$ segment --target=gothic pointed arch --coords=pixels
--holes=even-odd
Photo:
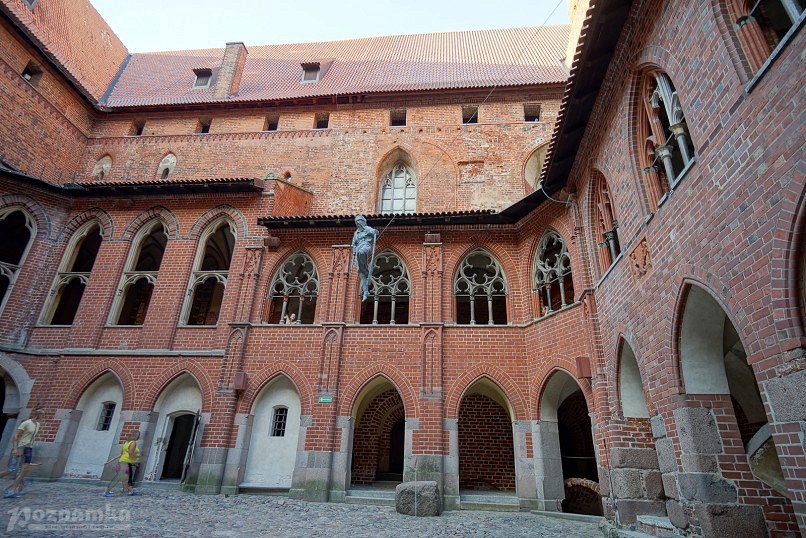
[[[485,249],[477,248],[465,256],[458,265],[453,279],[453,292],[455,300],[456,316],[456,323],[473,325],[478,324],[507,324],[507,281],[500,263],[490,252]]]
[[[180,234],[180,226],[179,221],[175,213],[163,206],[155,206],[142,212],[131,221],[121,235],[121,240],[130,241],[141,229],[145,225],[156,219],[160,219],[165,227],[165,231],[169,239],[178,239]]]
[[[222,306],[237,235],[235,227],[229,218],[222,216],[210,223],[200,235],[182,316],[182,323],[186,325],[216,325]]]
[[[625,417],[646,418],[650,416],[642,377],[638,362],[632,347],[629,342],[622,338],[619,344],[618,380],[619,400],[621,404],[622,413]]]
[[[361,304],[360,324],[407,324],[409,319],[409,300],[411,293],[411,281],[407,267],[401,257],[391,249],[386,249],[376,255],[369,286],[369,298]]]
[[[547,230],[539,241],[533,264],[533,292],[539,296],[540,314],[544,315],[563,308],[574,302],[574,291],[570,257],[567,246],[561,235],[553,230]]]
[[[600,275],[604,275],[621,253],[621,245],[618,233],[619,226],[616,211],[611,192],[606,179],[599,171],[593,170],[591,179],[593,195],[593,224],[592,229],[594,237],[592,243],[596,250],[597,257],[599,261]]]
[[[382,214],[403,213],[415,213],[417,206],[417,169],[414,161],[410,154],[403,149],[399,147],[386,155],[379,168],[378,213]]]
[[[287,257],[275,273],[269,286],[266,322],[277,324],[312,324],[315,318],[316,306],[320,288],[320,279],[316,264],[307,252],[299,251]]]
[[[113,162],[112,158],[109,154],[105,154],[97,160],[91,173],[92,178],[98,181],[103,181],[108,179],[112,168]]]
[[[655,66],[647,66],[640,70],[637,79],[637,89],[636,118],[637,134],[634,142],[649,210],[654,211],[665,194],[671,189],[694,159],[695,150],[689,131],[689,127],[679,95],[669,75]]]
[[[156,179],[167,179],[174,170],[177,164],[177,159],[174,153],[168,151],[162,158],[159,163],[157,167],[156,174]]]
[[[540,178],[549,144],[545,143],[536,148],[531,152],[526,160],[523,171],[524,177],[524,181],[527,193],[535,191],[541,188]]]
[[[8,206],[0,208],[0,257],[0,315],[4,309],[19,274],[37,235],[37,226],[33,216],[25,208],[18,206]]]

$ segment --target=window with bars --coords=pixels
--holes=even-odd
[[[288,407],[275,407],[274,410],[271,431],[271,437],[283,437],[285,436],[288,417]]]
[[[102,407],[96,427],[96,431],[106,431],[110,430],[116,407],[116,402],[109,401],[102,403]]]

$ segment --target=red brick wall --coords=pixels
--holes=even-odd
[[[395,423],[405,416],[403,402],[396,389],[390,389],[375,397],[369,404],[355,426],[351,474],[352,484],[369,484],[375,481],[381,458],[389,458],[389,438],[391,430]]]
[[[514,449],[512,431],[512,421],[507,411],[496,402],[488,397],[475,393],[463,398],[459,411],[459,477],[460,489],[499,490],[515,490]]]

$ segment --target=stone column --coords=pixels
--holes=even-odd
[[[539,420],[532,423],[535,451],[534,462],[535,482],[537,495],[542,501],[540,509],[548,511],[561,511],[561,503],[564,498],[564,487],[561,456],[559,440],[559,430],[557,421]]]
[[[514,447],[514,458],[516,481],[516,489],[521,509],[541,509],[543,504],[538,495],[535,467],[533,436],[534,421],[526,420],[516,421],[512,422],[512,428]]]

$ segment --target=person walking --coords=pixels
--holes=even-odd
[[[140,437],[140,431],[133,431],[128,437],[122,448],[120,455],[107,461],[107,463],[117,460],[121,466],[125,465],[125,468],[121,467],[124,473],[121,477],[121,482],[128,496],[133,496],[139,494],[138,490],[134,488],[134,482],[140,455],[140,450],[137,443]],[[112,481],[104,494],[107,498],[115,495],[111,492]]]
[[[41,418],[44,412],[43,408],[37,407],[32,412],[30,418],[22,422],[16,430],[12,440],[12,455],[17,458],[18,462],[22,461],[22,466],[20,471],[12,485],[4,491],[4,498],[10,498],[19,497],[23,495],[24,480],[32,463],[33,445],[34,440],[39,429]]]

